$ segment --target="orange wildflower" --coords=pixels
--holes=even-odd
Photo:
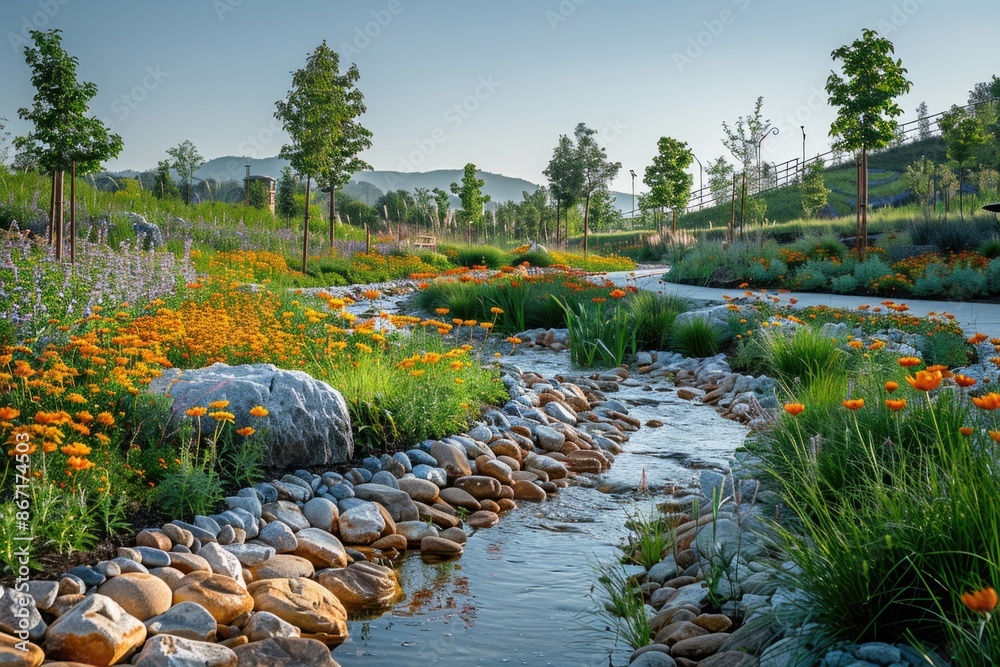
[[[249,414],[254,417],[262,418],[268,416],[269,412],[267,409],[262,406],[255,406],[249,410]]]
[[[906,408],[907,404],[907,399],[886,399],[885,404],[887,408],[893,411],[899,411]]]
[[[982,409],[991,411],[1000,408],[1000,394],[992,392],[979,397],[971,397],[974,404]]]
[[[435,309],[435,313],[439,315],[445,315],[449,313],[450,312],[450,308],[444,307],[440,307],[442,308],[437,308]]]
[[[218,400],[209,403],[209,408],[213,410],[224,410],[231,403],[227,400]]]
[[[95,466],[93,462],[85,458],[77,456],[70,456],[67,460],[67,466],[75,470],[87,470]]]
[[[971,427],[960,427],[959,430],[960,434],[966,437],[968,437],[972,435],[975,430]]]
[[[996,609],[998,602],[998,593],[991,587],[986,587],[980,590],[968,592],[962,594],[961,598],[964,605],[974,612],[980,614],[989,614]]]
[[[784,406],[784,410],[789,414],[795,416],[801,413],[805,410],[805,405],[801,403],[786,403]]]
[[[988,435],[996,442],[1000,443],[1000,431],[994,430],[989,430]]]
[[[490,312],[495,315],[501,315],[505,313],[504,309],[496,306],[492,307],[491,306]]]
[[[252,427],[247,426],[237,429],[236,433],[241,436],[246,437],[253,435],[257,431]]]
[[[955,374],[953,378],[956,384],[960,386],[965,388],[974,386],[976,384],[976,380],[968,376],[961,374]]]
[[[627,292],[621,289],[617,289],[610,291],[609,296],[615,299],[619,299],[623,298],[627,296]]]
[[[883,385],[887,392],[892,393],[897,390],[899,386],[897,382],[893,381],[888,381]]]
[[[230,412],[220,410],[211,412],[208,416],[214,419],[219,422],[226,422],[235,423],[235,415]]]
[[[844,407],[850,410],[855,411],[861,409],[865,403],[864,399],[849,399],[842,402]]]
[[[9,421],[14,419],[21,415],[20,410],[9,406],[4,407],[0,408],[0,421]]]
[[[905,380],[915,389],[922,391],[930,391],[934,389],[940,384],[942,377],[940,371],[929,371],[924,370],[917,371],[915,376],[907,376]]]
[[[61,448],[62,453],[68,456],[80,456],[80,457],[89,455],[92,451],[90,447],[80,442],[75,442],[70,445],[65,446]]]
[[[967,340],[968,344],[977,345],[987,340],[988,336],[983,333],[977,332]]]
[[[203,407],[198,406],[196,407],[188,408],[185,412],[186,415],[193,418],[196,417],[201,417],[207,415],[207,409]]]
[[[919,357],[900,357],[897,362],[900,366],[907,367],[911,367],[919,365],[923,362]]]

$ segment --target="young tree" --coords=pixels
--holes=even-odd
[[[582,181],[579,197],[584,200],[583,243],[584,257],[588,256],[590,202],[594,192],[603,187],[605,188],[621,169],[621,162],[609,162],[604,148],[598,144],[595,138],[596,131],[588,127],[583,123],[579,123],[575,130],[577,160],[582,176]]]
[[[471,229],[483,227],[484,215],[484,205],[490,201],[490,195],[482,195],[482,188],[485,184],[484,180],[476,178],[476,167],[472,162],[465,165],[461,183],[452,183],[450,187],[452,193],[458,196],[462,204],[463,220]]]
[[[923,100],[916,108],[916,112],[918,117],[918,140],[925,140],[931,138],[931,130],[928,107]]]
[[[41,31],[33,30],[30,34],[33,44],[24,48],[26,61],[32,71],[32,83],[36,90],[32,108],[19,108],[17,116],[32,123],[34,128],[28,135],[15,138],[14,143],[23,164],[33,163],[53,175],[52,202],[50,208],[50,235],[54,237],[57,260],[62,257],[63,191],[64,173],[66,169],[84,174],[99,170],[101,162],[117,156],[123,148],[122,137],[113,133],[96,117],[88,117],[88,103],[97,93],[97,86],[90,82],[78,82],[76,76],[78,60],[68,55],[61,45],[61,32],[57,30]],[[75,179],[71,179],[70,248],[71,261],[75,260]]]
[[[935,183],[937,175],[936,165],[923,155],[920,159],[907,166],[903,177],[908,189],[912,190],[921,206],[929,206],[935,195]]]
[[[669,137],[661,137],[658,142],[658,153],[653,159],[653,163],[645,169],[643,181],[650,189],[651,200],[654,206],[672,209],[673,216],[672,230],[676,231],[677,212],[684,209],[687,205],[693,183],[693,175],[687,171],[693,161],[693,156],[686,143]]]
[[[438,227],[443,229],[448,219],[450,207],[450,197],[448,193],[438,188],[432,189],[436,214],[436,218]]]
[[[722,123],[723,131],[726,137],[723,141],[724,145],[743,167],[743,177],[745,188],[750,195],[757,193],[761,189],[762,175],[760,163],[760,143],[770,129],[770,121],[762,116],[763,97],[759,96],[756,100],[754,110],[752,115],[738,117],[736,123],[731,127],[726,122]],[[751,170],[751,164],[757,168]]]
[[[939,124],[947,149],[947,156],[958,164],[959,196],[960,215],[964,218],[963,197],[964,175],[964,166],[973,158],[977,148],[989,141],[990,136],[983,125],[983,118],[972,111],[953,105],[951,109],[940,117]]]
[[[897,125],[895,118],[903,113],[893,99],[910,90],[912,83],[905,78],[906,70],[899,59],[893,59],[894,48],[892,42],[879,36],[874,30],[865,29],[859,39],[832,52],[833,61],[842,61],[843,77],[833,71],[828,78],[826,88],[831,105],[839,108],[837,117],[831,125],[830,136],[840,136],[838,143],[842,149],[861,153],[858,167],[857,244],[859,260],[864,262],[867,246],[868,171],[868,152],[888,145],[894,138]]]
[[[282,169],[276,190],[276,210],[277,214],[285,219],[287,228],[291,228],[290,219],[296,213],[295,197],[295,193],[297,182],[293,175],[291,167],[287,166]]]
[[[293,169],[306,177],[306,203],[304,217],[302,272],[306,271],[307,265],[310,182],[312,178],[325,179],[331,184],[339,183],[342,173],[352,168],[357,152],[370,145],[370,134],[353,120],[364,111],[363,98],[354,85],[360,76],[355,65],[344,74],[340,75],[338,54],[327,46],[325,41],[309,55],[305,67],[292,73],[292,87],[285,99],[276,102],[275,118],[281,121],[284,129],[289,135],[291,143],[282,146],[279,156],[288,159]]]
[[[723,157],[719,157],[706,168],[709,178],[709,187],[714,205],[720,205],[729,203],[733,194],[733,183],[735,172],[735,168]]]
[[[342,115],[340,119],[332,122],[339,122],[338,134],[340,138],[335,144],[331,160],[321,177],[330,191],[330,241],[333,242],[337,216],[335,191],[349,182],[352,175],[361,170],[371,170],[373,166],[356,156],[372,146],[372,132],[361,125],[357,120],[366,110],[363,93],[355,86],[360,77],[357,65],[353,65],[343,75],[335,77],[335,85],[341,89],[343,96]]]
[[[815,217],[825,208],[830,190],[825,185],[825,166],[822,159],[818,159],[807,166],[802,180],[801,191],[801,199],[804,212],[807,217]]]
[[[161,199],[169,199],[179,196],[179,191],[170,172],[171,167],[169,160],[162,160],[158,162],[154,177],[153,192],[154,196]]]
[[[186,186],[186,204],[190,206],[191,194],[191,180],[194,174],[204,163],[204,159],[190,140],[185,140],[177,146],[166,151],[172,159],[170,166],[177,172],[178,176]]]
[[[549,190],[556,204],[556,244],[560,243],[560,213],[568,211],[577,201],[583,185],[583,175],[582,166],[578,160],[579,154],[571,138],[566,135],[561,135],[553,152],[553,156],[543,174],[548,178],[550,185]],[[566,236],[568,237],[568,226]]]

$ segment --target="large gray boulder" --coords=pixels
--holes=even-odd
[[[339,391],[302,371],[282,370],[271,364],[253,364],[234,366],[217,363],[205,368],[188,370],[170,369],[150,384],[150,391],[167,395],[173,399],[173,420],[183,419],[188,408],[199,406],[206,407],[210,402],[224,399],[230,402],[227,410],[235,415],[236,427],[249,425],[264,433],[268,465],[280,468],[317,466],[348,461],[353,457],[354,444],[347,405]],[[259,404],[270,412],[263,420],[249,416],[249,410]],[[214,419],[202,417],[202,431],[211,433],[215,426]]]

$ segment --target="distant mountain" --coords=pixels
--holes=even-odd
[[[449,169],[426,172],[362,171],[354,174],[352,180],[370,183],[383,192],[394,190],[404,190],[412,192],[417,188],[440,189],[450,193],[450,183],[460,182],[463,174],[462,169]],[[252,174],[279,178],[283,168],[288,165],[288,161],[278,157],[259,158],[224,156],[207,161],[195,174],[196,178],[223,181],[242,181],[246,173],[246,165],[250,165]],[[477,174],[486,182],[482,190],[491,197],[492,202],[520,201],[524,192],[532,193],[540,186],[524,179],[481,171]],[[632,194],[614,192],[618,209],[627,214],[632,208]],[[133,170],[124,170],[113,175],[134,176],[138,173]]]

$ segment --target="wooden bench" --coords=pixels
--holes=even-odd
[[[436,236],[425,235],[423,236],[417,236],[415,241],[413,243],[414,248],[429,250],[436,253]]]

